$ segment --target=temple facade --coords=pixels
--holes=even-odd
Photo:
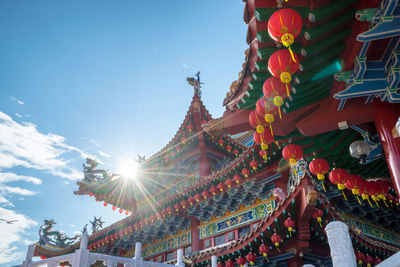
[[[316,266],[396,266],[380,263],[400,251],[400,87],[400,3],[395,0],[288,0],[246,0],[244,4],[244,22],[249,25],[246,40],[248,45],[238,80],[232,83],[223,102],[226,110],[222,117],[213,119],[201,99],[201,84],[199,76],[187,80],[194,90],[193,97],[181,126],[168,144],[152,157],[140,160],[137,180],[129,181],[99,168],[96,162],[89,160],[84,166],[85,178],[79,182],[75,194],[87,196],[128,217],[88,236],[87,248],[92,253],[131,258],[135,256],[135,242],[142,242],[142,259],[153,262],[176,264],[179,250],[184,264],[196,267],[230,267],[247,265],[268,266],[302,266],[308,264]],[[57,247],[43,241],[34,246],[34,255],[49,258],[73,253],[81,247],[79,242]],[[62,265],[72,265],[66,260]]]

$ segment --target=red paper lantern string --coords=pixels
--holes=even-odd
[[[327,161],[323,159],[317,158],[311,161],[309,165],[309,169],[312,174],[317,176],[317,179],[320,180],[324,191],[325,193],[326,191],[324,184],[325,175],[329,170],[329,165]]]

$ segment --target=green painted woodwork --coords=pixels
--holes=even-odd
[[[259,71],[268,71],[268,61],[257,61],[255,64],[256,69]]]
[[[242,100],[236,104],[237,108],[240,109],[247,109],[254,110],[255,108],[255,103],[250,103],[252,104],[247,103],[243,103]]]
[[[304,83],[293,85],[291,86],[295,89],[296,93],[295,96],[304,92],[306,92],[313,89],[317,87],[319,88],[322,87],[326,87],[330,86],[330,85],[333,80],[332,76],[327,79],[320,79],[312,82]]]
[[[268,60],[272,53],[276,52],[278,49],[277,47],[273,46],[271,47],[262,47],[258,49],[257,53],[258,57],[262,60]],[[301,52],[302,44],[300,43],[296,43],[292,45],[291,48],[296,54],[299,54]],[[283,47],[282,49],[287,49]]]
[[[327,33],[332,31],[337,28],[353,20],[354,18],[354,10],[351,11],[346,13],[342,15],[337,17],[333,20],[328,23],[323,23],[317,26],[311,28],[306,31],[304,35],[307,40],[313,40],[318,38]]]
[[[313,69],[306,72],[298,72],[294,75],[294,79],[296,79],[296,82],[301,84],[309,80],[315,75],[321,71],[321,69],[323,69],[331,64],[335,63],[336,61],[336,59],[326,62],[323,63],[325,64],[321,64],[318,68],[313,68]]]
[[[310,97],[304,97],[301,101],[297,100],[289,105],[289,107],[285,107],[284,109],[286,113],[288,113],[302,108],[303,107],[321,100],[329,96],[329,91],[322,91],[315,94],[314,94]]]
[[[265,21],[269,20],[269,19],[274,12],[278,10],[277,8],[255,8],[255,16],[258,21]],[[306,18],[308,15],[309,11],[309,7],[289,7],[292,9],[298,12],[302,18]]]
[[[249,88],[252,90],[258,90],[262,91],[264,81],[250,81],[249,84]]]
[[[342,29],[337,32],[332,34],[329,38],[323,39],[319,41],[302,48],[301,53],[304,56],[311,56],[318,53],[323,50],[328,49],[326,48],[331,47],[344,39],[351,33],[351,29],[347,27]]]
[[[261,90],[247,90],[246,93],[246,98],[251,97],[249,98],[254,98],[254,97],[258,99],[259,98],[263,95]]]
[[[271,74],[268,72],[253,72],[252,75],[253,79],[255,79],[257,81],[264,81],[271,77]]]
[[[327,18],[340,11],[354,4],[360,0],[335,0],[328,4],[316,9],[311,11],[308,15],[309,20],[313,22],[317,22]],[[336,15],[333,19],[334,19],[338,18],[337,17]]]

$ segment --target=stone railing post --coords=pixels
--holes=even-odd
[[[217,267],[217,258],[214,254],[211,258],[211,267]]]
[[[325,230],[328,238],[328,242],[330,247],[330,252],[332,260],[333,267],[357,267],[356,259],[352,245],[349,233],[349,228],[345,223],[338,221],[332,221],[326,226]]]
[[[87,233],[83,233],[81,237],[80,244],[80,248],[74,252],[73,262],[72,266],[81,267],[88,267],[89,265],[89,251],[87,247],[88,241],[88,235]]]
[[[142,252],[142,243],[140,242],[136,242],[135,247],[135,267],[142,267],[143,263]]]
[[[186,265],[183,262],[183,249],[181,248],[177,250],[177,261],[176,266],[180,267],[184,267]]]
[[[22,267],[28,267],[29,263],[33,262],[32,261],[33,255],[34,255],[34,251],[35,249],[34,244],[33,244],[28,247],[28,251],[27,252],[25,261],[22,263]]]

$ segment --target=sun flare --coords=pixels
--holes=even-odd
[[[138,165],[136,161],[132,159],[128,160],[124,160],[124,161],[120,163],[119,172],[122,178],[129,180],[133,180],[136,179],[138,169]]]

